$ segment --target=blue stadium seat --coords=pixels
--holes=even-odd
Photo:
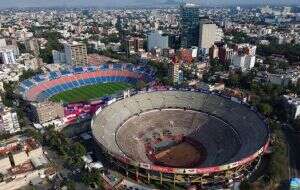
[[[87,71],[91,72],[96,70],[96,67],[92,66],[88,67],[87,66]]]
[[[27,87],[31,87],[34,86],[34,83],[29,79],[26,80],[21,83]]]
[[[18,89],[19,92],[23,94],[24,92],[25,94],[26,89],[21,86],[19,86]]]
[[[127,64],[126,66],[126,70],[131,71],[133,70],[133,65],[131,64]]]
[[[60,76],[55,72],[49,72],[49,78],[52,80],[57,78]]]
[[[35,76],[34,75],[33,80],[39,83],[40,82],[44,81],[45,80],[43,76],[41,75],[36,75],[38,76]]]
[[[82,67],[77,67],[75,68],[74,69],[75,74],[76,73],[80,73],[84,72]]]
[[[85,85],[85,84],[84,80],[80,79],[79,81],[78,79],[79,84],[81,85]]]
[[[78,81],[74,82],[73,83],[73,84],[76,88],[80,86],[80,83],[79,85]]]
[[[118,70],[122,70],[122,64],[113,64],[113,69]]]
[[[63,70],[62,72],[61,70],[61,75],[66,76],[66,75],[70,75],[71,73],[71,71],[67,70]]]
[[[108,70],[109,69],[109,65],[107,64],[103,64],[101,65],[100,66],[100,70]]]

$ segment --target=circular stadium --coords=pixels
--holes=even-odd
[[[107,92],[112,93],[118,90],[123,90],[131,85],[135,85],[140,80],[147,82],[153,81],[154,71],[149,67],[142,65],[137,66],[125,63],[115,63],[113,64],[102,64],[99,66],[75,67],[59,71],[55,71],[44,74],[37,75],[32,78],[22,81],[19,86],[17,91],[26,101],[41,102],[48,100],[59,101],[61,99],[75,95],[74,99],[69,100],[78,100],[76,99],[79,95],[87,99],[94,97],[95,98],[100,98],[101,92],[107,90]],[[75,89],[79,89],[82,88],[82,91],[74,91]],[[96,86],[100,84],[108,84],[103,86]],[[63,94],[66,90],[69,93]],[[58,96],[62,94],[64,95],[62,97]],[[118,83],[118,86],[113,84]]]
[[[199,91],[187,91],[169,90],[167,91],[159,91],[145,92],[117,101],[97,112],[92,121],[91,126],[94,137],[98,144],[118,169],[134,179],[149,183],[156,181],[161,183],[168,182],[175,184],[194,184],[202,187],[219,186],[227,186],[236,181],[241,181],[249,175],[257,168],[261,157],[268,147],[269,137],[269,131],[262,117],[248,105],[238,101],[234,101],[229,97],[224,97],[220,95]]]

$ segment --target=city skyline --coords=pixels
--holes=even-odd
[[[0,8],[12,8],[35,7],[119,7],[142,6],[175,5],[182,1],[178,0],[121,0],[123,1],[117,0],[74,0],[70,1],[66,0],[54,0],[50,1],[42,0],[12,0],[8,1],[0,0],[1,4],[0,3]],[[204,6],[217,6],[248,5],[284,5],[282,4],[291,5],[300,5],[300,2],[297,0],[266,0],[262,1],[256,0],[249,1],[243,0],[235,0],[231,1],[223,0],[205,0],[207,1],[199,0],[192,0],[191,2]]]

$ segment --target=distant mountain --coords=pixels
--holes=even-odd
[[[167,1],[163,2],[163,4],[170,5],[177,5],[181,3],[181,0],[165,0]]]

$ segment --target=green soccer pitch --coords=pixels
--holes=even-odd
[[[66,103],[74,102],[85,101],[96,99],[105,96],[111,95],[116,93],[130,88],[134,86],[133,85],[128,83],[104,83],[102,84],[90,85],[77,88],[65,91],[55,95],[50,98],[51,101],[59,102],[62,101]]]

